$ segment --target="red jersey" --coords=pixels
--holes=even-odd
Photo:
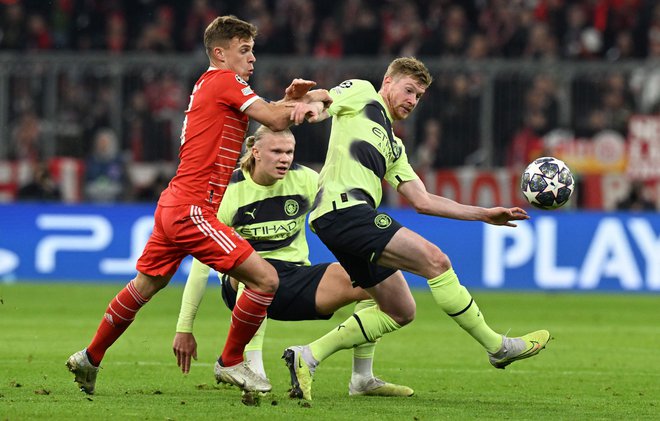
[[[190,101],[183,124],[179,157],[180,161],[176,174],[162,194],[159,201],[159,206],[175,206],[188,204],[209,207],[216,213],[241,152],[242,146],[248,127],[248,117],[243,111],[259,98],[242,78],[232,71],[209,68],[197,81],[190,97]]]

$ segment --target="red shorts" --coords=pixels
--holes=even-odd
[[[187,255],[191,255],[203,263],[220,272],[226,273],[243,263],[254,250],[251,245],[231,228],[221,223],[210,209],[194,205],[184,205],[172,207],[157,207],[154,216],[154,229],[135,268],[141,273],[152,276],[173,275],[177,270],[181,262]]]

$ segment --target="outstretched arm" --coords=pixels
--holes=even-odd
[[[313,101],[308,104],[299,103],[295,104],[291,112],[290,119],[296,125],[300,124],[305,120],[311,123],[317,123],[326,119],[330,116],[328,112],[326,103],[319,101]],[[310,94],[314,92],[313,90]]]
[[[309,91],[311,89],[316,86],[316,82],[299,78],[295,78],[291,83],[285,90],[285,96],[283,101],[294,101],[302,99]]]
[[[197,345],[193,333],[193,326],[196,315],[206,289],[210,268],[194,258],[190,273],[186,282],[182,298],[181,307],[177,323],[176,332],[172,348],[177,360],[177,364],[185,375],[189,372],[191,363],[191,358],[197,359]]]
[[[477,206],[465,205],[444,197],[429,193],[421,180],[417,179],[401,183],[398,187],[398,192],[406,198],[418,213],[461,220],[473,220],[480,221],[494,225],[503,225],[513,227],[517,225],[511,221],[524,220],[529,219],[528,215],[524,209],[517,207],[508,208],[500,207],[485,208]]]
[[[327,91],[323,89],[319,89],[307,92],[294,102],[288,101],[281,101],[269,103],[261,99],[257,100],[244,111],[249,117],[266,126],[271,130],[276,131],[284,130],[292,124],[300,124],[306,115],[317,115],[330,105],[332,101]],[[293,110],[298,110],[298,113],[302,115],[298,121],[295,119]],[[297,92],[302,92],[305,88],[300,88]]]

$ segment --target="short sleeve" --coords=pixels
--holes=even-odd
[[[217,101],[242,112],[258,99],[260,98],[251,88],[249,84],[238,75],[232,72],[227,72],[220,75],[216,89],[216,95]]]
[[[235,197],[236,184],[230,183],[225,193],[218,209],[217,217],[219,221],[228,226],[232,226],[233,218],[237,207],[235,202],[234,195]]]
[[[388,169],[385,175],[386,181],[396,190],[401,182],[411,181],[419,178],[413,169],[408,160],[405,148],[401,142],[401,155]],[[396,139],[399,143],[400,140]]]
[[[363,108],[368,99],[370,100],[376,92],[374,86],[369,82],[364,80],[352,79],[343,82],[328,91],[330,96],[334,100],[328,109],[328,113],[333,116],[344,115],[351,115],[360,112]]]
[[[309,204],[313,203],[318,188],[318,184],[319,174],[315,171],[309,168],[305,167],[306,181],[306,185],[308,194]]]

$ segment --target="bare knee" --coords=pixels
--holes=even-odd
[[[277,273],[275,269],[273,269],[268,275],[265,280],[264,285],[264,292],[271,293],[269,294],[274,294],[277,290],[279,286],[279,278]]]
[[[386,312],[398,325],[402,327],[410,323],[414,320],[416,313],[416,306],[414,302],[410,305],[403,306],[393,310],[387,311]]]
[[[272,266],[268,265],[268,268],[265,269],[263,274],[260,278],[256,284],[256,286],[251,288],[260,292],[269,294],[273,294],[276,292],[279,285],[279,280],[277,272]]]
[[[414,320],[415,316],[415,311],[414,309],[410,312],[402,313],[391,316],[394,321],[400,326],[402,327],[410,323]]]
[[[451,262],[448,256],[438,248],[434,246],[428,254],[428,269],[429,273],[425,274],[425,277],[429,278],[437,276],[451,269]]]
[[[251,254],[246,261],[233,270],[229,272],[230,276],[240,281],[248,288],[255,291],[268,294],[274,294],[279,286],[279,280],[277,272],[274,267],[256,253],[256,252]]]
[[[171,275],[165,276],[151,276],[138,272],[137,276],[132,280],[134,286],[140,295],[145,299],[149,299],[166,286],[169,282],[171,278]]]

